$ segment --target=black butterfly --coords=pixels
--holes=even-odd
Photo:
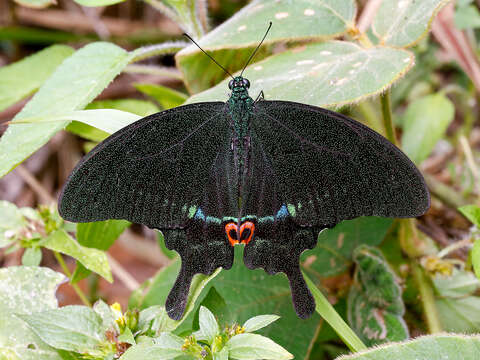
[[[185,105],[148,116],[118,131],[102,142],[83,158],[70,175],[59,199],[59,210],[62,217],[73,222],[88,222],[109,219],[125,219],[163,231],[167,247],[179,252],[182,262],[181,270],[166,302],[166,309],[171,319],[180,319],[184,311],[192,278],[197,273],[210,274],[219,267],[230,269],[233,263],[235,243],[245,244],[244,261],[248,269],[263,268],[268,274],[285,273],[290,282],[294,307],[299,317],[307,318],[314,312],[315,302],[300,272],[299,257],[302,251],[316,247],[318,232],[342,221],[360,216],[415,217],[424,214],[429,207],[429,194],[422,176],[413,163],[396,147],[380,135],[367,127],[339,113],[300,103],[281,101],[254,100],[248,95],[249,81],[240,75],[230,81],[231,96],[227,102],[208,102]]]

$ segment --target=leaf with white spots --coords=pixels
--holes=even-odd
[[[354,0],[323,0],[319,1],[303,0],[258,0],[250,3],[228,20],[200,39],[199,43],[202,48],[211,50],[216,49],[256,46],[266,30],[270,19],[273,25],[264,43],[271,43],[280,41],[310,38],[323,40],[337,37],[347,32],[354,24],[356,13],[356,5]],[[196,46],[192,45],[178,54],[183,56],[187,53],[200,51]]]
[[[31,314],[16,315],[20,318],[25,321],[34,332],[47,344],[58,349],[77,352],[83,354],[100,357],[105,355],[105,350],[102,350],[102,345],[106,343],[105,334],[105,330],[101,317],[91,308],[84,306],[66,306],[64,307]]]
[[[231,72],[241,69],[245,64],[252,51],[258,44],[267,29],[269,21],[272,21],[272,26],[265,40],[265,44],[288,40],[292,41],[309,39],[326,40],[338,37],[346,33],[354,24],[356,13],[356,2],[352,0],[323,0],[319,1],[303,0],[256,0],[246,6],[232,17],[199,40],[200,46],[210,51],[214,50],[213,57]],[[178,53],[176,57],[177,63],[184,76],[184,80],[189,90],[194,93],[207,89],[225,77],[225,73],[193,44]],[[260,60],[266,52],[265,46],[255,55],[255,61]]]
[[[43,360],[60,360],[61,358],[56,351],[46,344],[29,329],[27,325],[13,314],[29,314],[56,308],[58,305],[55,293],[59,285],[66,280],[64,275],[47,268],[37,267],[17,266],[19,267],[9,267],[0,269],[0,359]]]
[[[447,4],[450,0],[383,0],[374,20],[372,27],[374,33],[379,39],[379,43],[399,47],[407,47],[415,45],[421,38],[427,34],[434,18],[443,6]]]
[[[391,343],[386,345],[380,346],[358,353],[337,358],[337,360],[390,360],[394,359],[411,360],[430,360],[434,359],[457,360],[476,360],[480,351],[480,336],[476,336],[450,335],[445,334],[441,335],[435,335],[419,337],[410,341],[399,343]]]
[[[68,233],[63,230],[57,230],[41,241],[39,245],[40,245],[54,251],[60,252],[74,258],[80,262],[88,269],[97,273],[111,283],[113,279],[105,252],[94,248],[89,248],[81,245],[71,237]]]
[[[366,49],[350,42],[333,41],[324,43],[313,44],[293,49],[270,57],[249,67],[245,70],[244,75],[252,84],[249,92],[254,99],[262,89],[266,100],[289,100],[319,106],[337,106],[354,103],[382,92],[389,87],[412,67],[414,62],[414,55],[407,50],[379,47]],[[193,96],[186,102],[218,101],[226,100],[229,78],[214,87],[214,88]]]

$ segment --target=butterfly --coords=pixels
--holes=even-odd
[[[181,258],[181,269],[166,301],[167,314],[173,319],[180,319],[184,312],[192,279],[196,273],[211,274],[218,268],[229,269],[233,266],[235,244],[244,244],[244,263],[249,269],[262,268],[269,274],[283,272],[289,280],[294,308],[299,318],[308,318],[315,310],[315,301],[301,273],[299,261],[301,253],[316,246],[318,233],[343,221],[361,216],[418,217],[429,209],[430,198],[423,176],[405,154],[382,136],[358,122],[339,113],[297,102],[266,100],[261,96],[254,101],[249,95],[250,81],[242,76],[243,72],[229,81],[231,93],[227,102],[207,102],[185,105],[148,116],[118,131],[99,144],[82,159],[71,173],[59,197],[59,212],[64,219],[76,222],[89,222],[110,219],[124,219],[163,231],[167,248],[177,251]]]

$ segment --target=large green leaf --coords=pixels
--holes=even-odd
[[[63,230],[57,230],[41,241],[40,245],[52,250],[71,256],[80,262],[88,269],[97,273],[103,277],[109,282],[113,282],[113,279],[105,252],[100,250],[83,246],[73,239],[68,233]]]
[[[61,358],[54,349],[46,344],[28,328],[26,324],[13,314],[29,314],[56,308],[58,304],[55,295],[56,289],[65,279],[64,275],[47,268],[18,266],[0,269],[0,320],[0,359],[17,360],[60,360]]]
[[[163,109],[169,109],[174,107],[179,106],[184,103],[188,96],[181,92],[177,91],[165,86],[154,84],[142,83],[134,84],[135,88],[141,92],[153,98],[161,105]]]
[[[454,106],[450,100],[441,92],[436,94],[428,95],[413,102],[408,106],[403,119],[403,125],[402,148],[411,160],[418,164],[425,160],[430,154],[436,144],[444,135],[447,128],[454,118]]]
[[[383,0],[374,20],[372,27],[375,34],[379,39],[380,44],[389,45],[399,47],[407,47],[416,44],[422,37],[426,35],[434,18],[440,9],[451,0]]]
[[[73,54],[61,64],[42,86],[32,99],[14,119],[19,120],[34,117],[42,117],[81,109],[94,99],[113,79],[127,64],[134,55],[127,52],[111,43],[98,42],[87,45]],[[67,125],[68,121],[62,122],[30,124],[11,124],[7,129],[0,140],[0,178],[10,171],[48,141],[53,135]]]
[[[111,219],[111,220],[87,223],[81,223],[77,224],[77,231],[76,236],[79,244],[86,247],[99,249],[105,251],[109,249],[110,247],[126,228],[130,226],[130,222],[123,220],[115,220]],[[78,262],[75,270],[72,276],[71,282],[74,283],[79,281],[89,275],[91,271],[86,268],[81,262]]]
[[[36,53],[17,62],[0,68],[0,111],[28,96],[38,89],[42,84],[61,63],[66,58],[74,52],[72,48],[62,45],[54,45]]]
[[[337,106],[357,102],[365,98],[382,92],[403,75],[413,64],[414,58],[412,53],[399,49],[377,47],[366,49],[350,42],[332,41],[327,43],[313,44],[290,50],[280,54],[272,56],[247,68],[244,74],[251,82],[250,94],[254,98],[263,90],[266,100],[287,100],[300,102],[318,106]],[[228,78],[213,88],[191,97],[187,102],[190,103],[204,101],[225,101],[228,88]]]
[[[244,360],[256,359],[260,358],[266,360],[270,359],[275,360],[282,360],[293,359],[293,355],[288,352],[281,346],[277,344],[268,338],[257,334],[244,333],[232,337],[226,344],[229,351],[229,358],[233,359]]]
[[[345,221],[339,224],[332,229],[327,229],[320,233],[318,240],[317,246],[314,250],[307,251],[301,256],[302,261],[309,265],[306,268],[307,271],[312,271],[317,275],[324,277],[337,275],[347,270],[352,263],[352,255],[355,248],[361,244],[365,244],[374,246],[379,244],[384,238],[393,221],[392,219],[376,217],[361,217],[356,219]]]
[[[337,358],[336,360],[430,360],[449,359],[476,360],[480,351],[480,336],[466,336],[451,334],[453,335],[437,335],[420,337],[410,341],[401,343],[394,343],[373,348],[360,353]]]
[[[355,2],[351,0],[324,0],[320,1],[300,0],[257,0],[249,4],[227,21],[199,40],[200,46],[209,50],[215,50],[212,56],[231,72],[243,68],[248,58],[261,39],[266,30],[270,19],[273,24],[265,42],[269,43],[288,40],[320,39],[324,40],[333,38],[346,32],[349,28],[353,27],[356,10]],[[193,94],[209,88],[225,77],[225,73],[198,49],[194,44],[176,54],[177,63],[183,74],[186,85]],[[257,61],[264,56],[264,51],[260,51],[255,57]]]
[[[140,116],[128,112],[112,109],[100,109],[96,110],[79,110],[58,114],[51,114],[20,119],[12,121],[11,124],[34,124],[47,123],[53,125],[58,122],[63,123],[74,121],[80,122],[87,125],[92,126],[102,131],[110,134],[140,119]]]
[[[279,41],[311,38],[324,40],[333,38],[345,33],[354,26],[356,11],[356,3],[352,0],[324,0],[320,1],[302,0],[257,0],[250,3],[228,20],[200,39],[199,43],[202,48],[211,50],[218,49],[257,46],[267,28],[269,19],[273,24],[264,43],[270,43]],[[199,48],[193,45],[182,51],[182,55],[191,52],[199,52]]]
[[[349,323],[366,345],[371,346],[394,341],[400,341],[408,339],[409,335],[408,329],[403,318],[405,308],[402,300],[401,289],[397,282],[396,276],[385,260],[382,254],[377,248],[362,245],[355,249],[353,258],[357,266],[355,276],[355,282],[350,288],[348,298],[348,315]]]
[[[91,308],[84,306],[65,306],[65,307],[38,312],[31,314],[16,315],[28,324],[31,329],[46,343],[55,348],[96,356],[100,356],[104,354],[100,346],[106,342],[105,335],[106,330],[103,326],[102,318]]]

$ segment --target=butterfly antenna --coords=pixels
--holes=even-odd
[[[229,72],[221,65],[210,55],[199,46],[199,45],[192,37],[185,33],[182,34],[185,36],[191,41],[206,55],[216,64],[228,74],[233,80],[234,78],[230,72]]]
[[[270,20],[269,24],[268,29],[267,29],[265,34],[259,44],[253,52],[247,61],[247,62],[242,71],[240,75],[241,76],[248,65],[253,58],[256,53],[262,44],[266,37],[272,25],[272,23]]]

